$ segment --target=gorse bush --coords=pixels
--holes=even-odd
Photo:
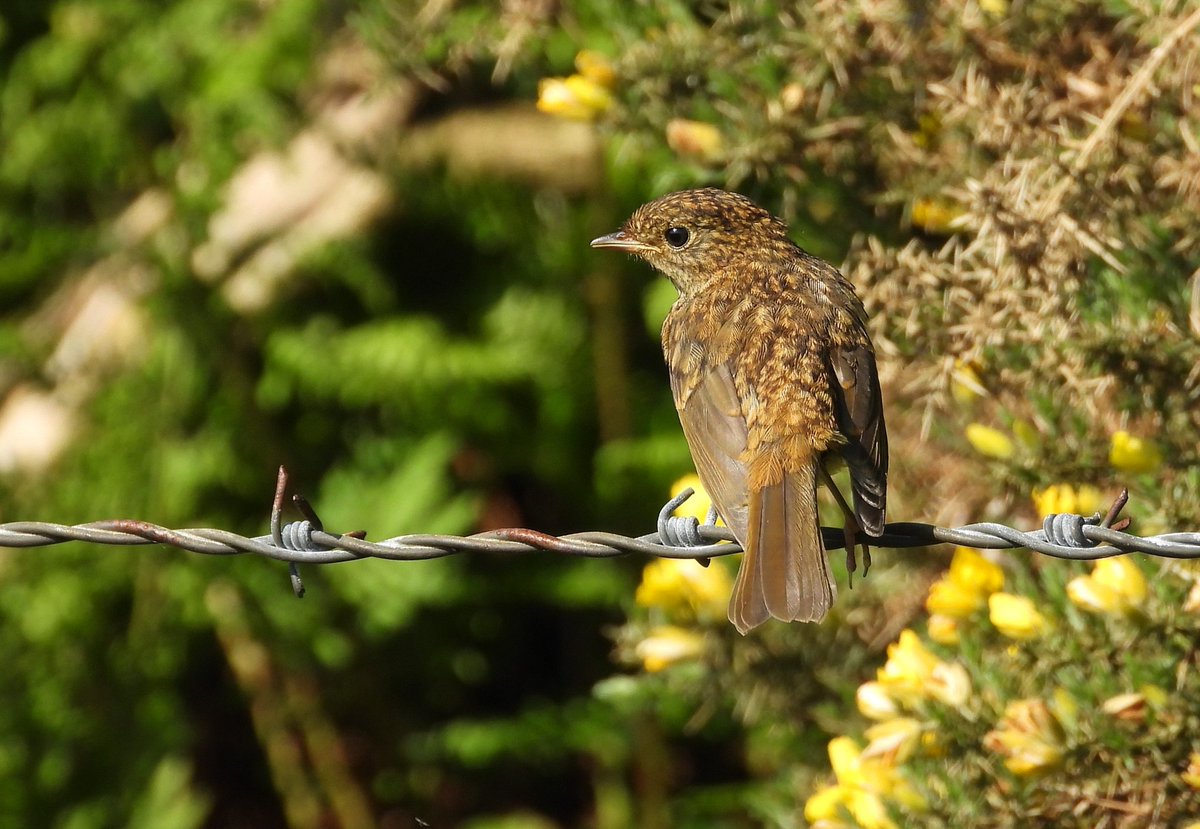
[[[868,302],[891,404],[894,456],[893,517],[958,517],[985,508],[1004,518],[1102,509],[1100,490],[1131,485],[1141,531],[1196,524],[1200,507],[1195,453],[1200,429],[1200,286],[1195,272],[1199,125],[1192,102],[1200,76],[1187,55],[1199,43],[1200,12],[1177,4],[926,4],[877,2],[844,8],[818,3],[787,11],[759,3],[700,21],[671,20],[618,46],[610,97],[586,95],[584,66],[564,91],[543,87],[541,103],[549,111],[597,118],[623,147],[670,147],[697,180],[747,188],[782,206],[803,245],[823,254],[849,221],[845,268]],[[898,609],[870,594],[848,599],[841,622],[867,628],[922,627],[897,634],[877,679],[858,686],[859,708],[878,723],[863,730],[865,746],[826,720],[835,783],[813,789],[803,812],[813,824],[881,826],[1174,825],[1199,816],[1192,740],[1197,685],[1189,678],[1196,624],[1192,569],[1126,559],[1099,561],[1090,576],[1060,562],[1001,568],[973,551],[959,550],[947,574],[928,586],[927,620],[912,601],[894,618],[864,626],[861,618]],[[653,673],[690,665],[692,694],[716,681],[728,705],[779,697],[788,679],[741,670],[717,679],[760,646],[719,635],[690,610],[704,594],[692,564],[648,565],[638,597],[652,605],[622,632],[628,655]],[[829,672],[819,634],[806,632],[805,653],[817,683]],[[789,709],[767,705],[742,719],[775,727]],[[893,587],[924,596],[927,582],[900,581]],[[914,501],[909,484],[937,480]],[[654,183],[675,185],[685,179],[671,171]]]

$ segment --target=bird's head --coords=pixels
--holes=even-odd
[[[591,247],[618,249],[638,256],[669,278],[683,296],[692,295],[743,257],[752,256],[776,244],[789,244],[784,223],[740,194],[710,188],[671,193],[638,208],[619,231],[592,240]]]

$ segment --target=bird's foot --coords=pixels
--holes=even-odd
[[[869,544],[863,537],[860,543],[860,532],[856,521],[848,519],[843,529],[845,541],[846,557],[846,563],[849,579],[849,587],[853,589],[853,576],[857,569],[856,547],[861,543],[863,554],[863,578],[866,578],[872,563]]]
[[[853,576],[857,569],[856,546],[857,527],[855,522],[847,520],[843,527],[845,548],[846,552],[846,565],[850,589],[853,589]]]

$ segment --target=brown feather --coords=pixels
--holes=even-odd
[[[748,521],[747,471],[742,461],[746,448],[746,423],[742,416],[728,367],[721,365],[703,375],[701,381],[691,389],[686,402],[679,409],[681,424],[699,476],[720,515],[739,541],[745,538]]]
[[[839,452],[849,468],[856,516],[860,527],[870,535],[881,535],[885,522],[885,513],[888,455],[886,432],[883,417],[882,401],[874,355],[867,346],[860,345],[850,349],[830,349],[830,367],[833,378],[835,409],[840,432],[846,440]]]
[[[816,461],[811,461],[795,472],[787,474],[781,482],[750,493],[750,520],[744,546],[745,552],[729,607],[729,619],[742,634],[772,617],[784,621],[820,621],[830,609],[836,596],[836,586],[829,569],[821,537],[817,513],[816,486]]]

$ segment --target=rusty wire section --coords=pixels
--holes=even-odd
[[[293,502],[306,519],[284,525],[281,519],[288,475],[281,467],[272,508],[271,534],[252,538],[214,528],[171,529],[138,520],[108,520],[70,526],[43,522],[15,522],[0,524],[0,547],[18,548],[48,546],[70,541],[126,546],[158,544],[208,555],[255,554],[289,563],[293,588],[298,596],[304,593],[296,565],[335,563],[370,558],[408,561],[438,558],[461,553],[514,554],[541,551],[594,558],[614,557],[634,553],[667,558],[705,560],[742,551],[727,528],[715,526],[715,514],[711,510],[707,521],[671,516],[692,494],[692,489],[683,491],[660,509],[657,531],[634,538],[610,532],[581,532],[558,537],[524,528],[499,529],[464,537],[432,534],[410,534],[370,543],[363,532],[328,533],[303,496],[293,496]],[[1200,532],[1180,532],[1141,537],[1122,531],[1130,522],[1116,519],[1129,498],[1123,491],[1105,516],[1053,515],[1046,518],[1041,531],[1025,532],[997,523],[976,523],[952,529],[914,522],[888,523],[882,536],[867,539],[873,547],[914,548],[946,543],[989,549],[1025,548],[1061,559],[1092,560],[1135,552],[1166,558],[1187,559],[1200,558]],[[845,548],[845,537],[842,528],[821,528],[826,549]]]

